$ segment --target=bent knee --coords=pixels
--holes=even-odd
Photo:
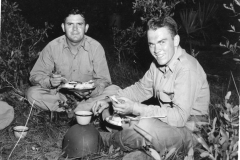
[[[148,118],[146,119],[141,119],[138,124],[138,126],[147,131],[147,132],[151,132],[152,130],[156,129],[156,127],[158,128],[163,126],[166,125],[167,125],[167,124],[158,119],[154,118]]]
[[[34,100],[39,98],[40,96],[38,89],[40,87],[36,86],[35,86],[28,88],[28,89],[25,95],[26,95],[26,98],[30,101],[32,101],[34,98]]]
[[[117,93],[119,89],[121,89],[119,86],[115,85],[111,85],[107,87],[104,89],[104,90],[103,94],[112,95]]]

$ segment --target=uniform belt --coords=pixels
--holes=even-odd
[[[206,115],[192,115],[188,118],[188,121],[203,122],[208,122],[208,116]]]

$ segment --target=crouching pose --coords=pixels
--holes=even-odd
[[[93,105],[96,100],[104,98],[106,95],[116,93],[116,91],[119,87],[112,85],[104,50],[101,44],[89,36],[85,35],[89,27],[86,21],[84,13],[77,9],[72,9],[65,17],[64,21],[61,26],[63,31],[65,34],[51,41],[42,51],[30,74],[30,81],[33,86],[29,88],[26,94],[28,100],[36,106],[42,109],[47,110],[61,112],[65,109],[58,106],[60,105],[58,104],[67,102],[66,94],[60,90],[60,85],[64,84],[64,83],[73,81],[78,82],[86,82],[93,80],[95,88],[94,90],[78,91],[79,90],[72,91],[80,100],[75,110],[88,110],[90,111]]]
[[[183,149],[189,149],[195,143],[192,131],[186,126],[192,122],[203,121],[208,113],[208,108],[210,96],[209,87],[204,70],[197,60],[179,46],[180,38],[177,32],[177,23],[170,17],[163,18],[153,18],[148,21],[148,27],[147,34],[149,49],[152,55],[155,59],[152,63],[149,69],[141,79],[133,85],[124,89],[120,89],[116,95],[117,99],[123,103],[117,103],[107,98],[96,102],[93,108],[94,115],[101,113],[104,120],[109,114],[109,106],[112,106],[114,111],[118,113],[123,117],[127,115],[136,117],[133,123],[123,125],[121,130],[110,132],[101,132],[105,145],[112,145],[116,147],[120,147],[123,151],[143,150],[149,145],[161,155],[172,149],[179,152]],[[152,97],[158,98],[159,105],[147,105],[140,103]],[[146,159],[146,156],[139,156],[138,158]],[[146,155],[143,151],[141,154]]]

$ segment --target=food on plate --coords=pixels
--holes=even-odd
[[[78,83],[75,85],[75,89],[80,89],[78,90],[85,89],[90,89],[94,87],[94,85],[93,81],[87,81],[89,82]]]
[[[69,83],[69,84],[73,85],[79,83],[75,81],[71,81],[67,83]]]
[[[72,81],[67,83],[66,83],[62,85],[62,87],[70,89],[73,89],[77,83],[77,82]]]
[[[87,82],[79,82],[71,81],[66,83],[62,85],[63,88],[72,89],[82,90],[83,89],[90,89],[94,88],[94,84],[92,80],[91,80]]]
[[[119,122],[121,122],[122,118],[121,120],[121,117],[117,116],[112,116],[112,121]]]
[[[122,121],[121,117],[117,116],[110,116],[106,118],[106,121],[111,124],[118,126],[122,126]]]

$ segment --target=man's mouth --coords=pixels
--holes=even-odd
[[[164,54],[155,54],[156,58],[163,58]]]
[[[73,36],[79,35],[79,33],[72,33]]]

